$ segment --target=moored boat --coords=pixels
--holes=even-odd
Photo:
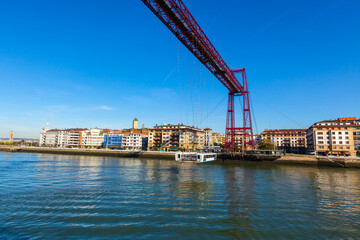
[[[207,153],[189,152],[177,152],[175,155],[175,160],[179,162],[187,162],[202,163],[214,161],[216,160],[217,156],[215,153]]]

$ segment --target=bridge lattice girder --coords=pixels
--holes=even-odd
[[[187,8],[181,0],[142,0],[148,7],[170,30],[193,54],[200,62],[206,66],[221,83],[229,90],[229,101],[225,142],[229,150],[234,150],[235,146],[235,131],[242,130],[245,135],[250,136],[250,141],[245,141],[245,145],[254,145],[249,101],[249,92],[247,86],[247,82],[245,69],[231,70],[212,44],[208,38],[193,17]],[[243,128],[235,128],[234,96],[243,96]],[[239,73],[242,72],[242,83],[236,78],[235,73]]]

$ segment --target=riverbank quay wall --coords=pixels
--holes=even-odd
[[[120,157],[129,158],[135,158],[158,159],[163,159],[174,160],[174,152],[164,152],[142,151],[137,151],[115,150],[109,150],[101,149],[99,150],[95,149],[89,150],[91,149],[74,149],[68,148],[70,149],[54,148],[46,148],[40,147],[42,148],[22,147],[6,147],[0,146],[0,151],[5,152],[20,152],[33,153],[54,154],[75,155],[98,156]]]
[[[249,162],[261,164],[276,164],[295,165],[318,166],[349,168],[360,168],[360,158],[338,157],[318,157],[310,155],[287,154],[287,155],[270,159],[268,156],[244,157],[241,155],[235,155],[231,156],[226,154],[219,154],[217,162],[220,163],[224,162],[225,163],[239,164]],[[175,152],[144,151],[107,150],[103,149],[99,150],[79,149],[63,149],[59,148],[27,147],[0,146],[0,152],[20,152],[33,153],[54,154],[100,156],[102,156],[132,158],[137,158],[165,160],[175,160]]]
[[[238,154],[233,155],[225,154],[219,154],[218,157],[219,161],[227,163],[255,162],[267,164],[278,164],[295,165],[318,166],[336,167],[347,168],[360,168],[360,158],[350,157],[322,157],[310,155],[291,154],[287,154],[283,156],[254,155],[246,156]]]

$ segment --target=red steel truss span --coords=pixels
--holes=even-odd
[[[184,4],[181,0],[142,0],[148,7],[170,30],[193,54],[199,61],[209,69],[212,73],[229,91],[229,95],[226,126],[225,137],[225,149],[234,151],[235,147],[235,136],[243,136],[244,150],[254,146],[253,134],[249,98],[249,94],[245,69],[231,70],[212,44]],[[243,100],[243,126],[239,128],[235,127],[235,120],[234,97],[242,96]],[[237,79],[235,75],[237,73],[241,74],[242,82]]]

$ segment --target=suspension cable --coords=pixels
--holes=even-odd
[[[293,119],[280,111],[274,107],[270,105],[264,101],[253,95],[253,97],[254,97],[266,105],[270,108],[283,116],[288,119],[300,126],[300,127],[305,128],[307,128],[302,125],[302,124]]]

